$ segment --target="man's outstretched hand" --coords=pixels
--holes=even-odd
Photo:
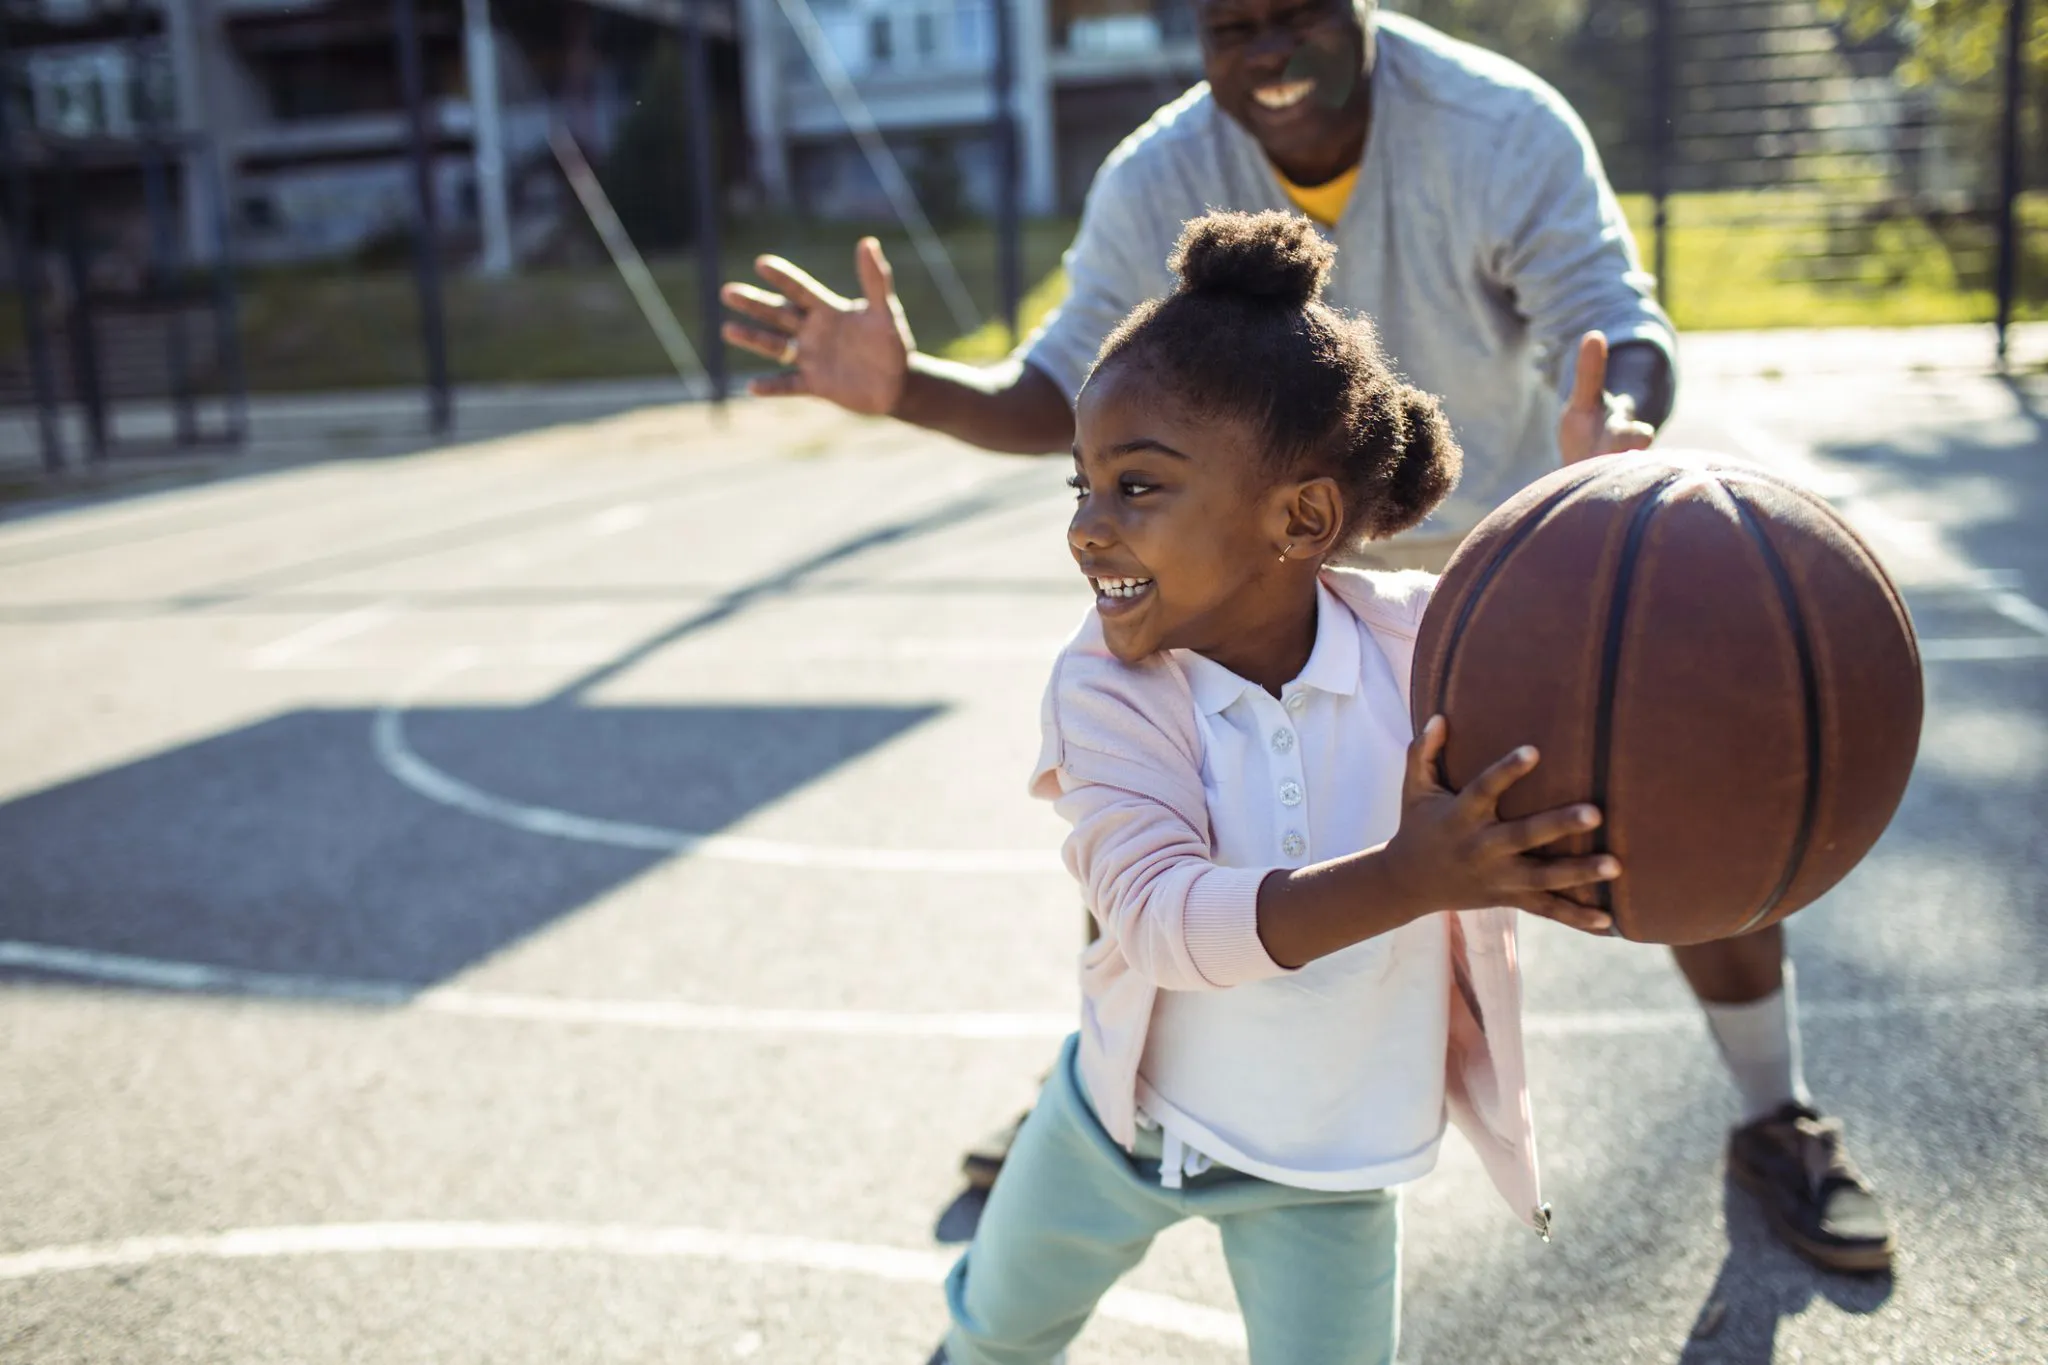
[[[1606,391],[1608,344],[1602,332],[1588,332],[1581,340],[1573,390],[1559,422],[1558,441],[1563,461],[1567,465],[1597,456],[1647,448],[1656,437],[1655,427],[1638,419],[1633,398]]]
[[[721,302],[748,321],[727,321],[722,330],[727,342],[791,367],[787,372],[750,381],[749,392],[759,396],[812,395],[861,414],[892,414],[901,398],[914,341],[893,286],[893,274],[876,238],[864,238],[856,248],[856,265],[864,296],[855,300],[838,294],[789,261],[773,254],[756,258],[757,273],[780,293],[743,283],[727,283],[721,291]]]

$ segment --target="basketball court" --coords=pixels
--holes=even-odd
[[[934,1238],[961,1148],[1020,1107],[1072,1021],[1079,914],[1051,813],[1023,797],[1046,665],[1089,601],[1063,547],[1066,461],[1008,460],[818,407],[739,404],[722,424],[701,407],[660,408],[398,458],[342,460],[0,523],[0,1357],[7,1361],[921,1362],[945,1322],[936,1284],[955,1252]],[[1530,1056],[1557,1238],[1542,1246],[1498,1202],[1459,1139],[1407,1200],[1407,1362],[2019,1362],[2048,1356],[2039,1278],[2048,1257],[2048,932],[2040,839],[2048,798],[2048,381],[1988,378],[1981,335],[1694,337],[1681,413],[1665,440],[1750,456],[1814,483],[1865,532],[1903,585],[1924,639],[1930,709],[1916,779],[1892,832],[1845,886],[1792,921],[1810,1077],[1894,1209],[1903,1248],[1890,1278],[1828,1277],[1778,1248],[1718,1165],[1734,1096],[1667,954],[1527,928]],[[1215,1236],[1197,1225],[1168,1234],[1075,1345],[1076,1363],[1242,1361],[1243,1341]]]

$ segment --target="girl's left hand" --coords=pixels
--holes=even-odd
[[[1588,332],[1581,340],[1573,391],[1559,422],[1558,441],[1564,464],[1569,465],[1597,456],[1647,448],[1656,436],[1655,428],[1636,419],[1633,399],[1605,391],[1608,345],[1603,332]]]

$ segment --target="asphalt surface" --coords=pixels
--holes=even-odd
[[[1075,898],[1053,859],[1058,822],[1023,796],[1046,660],[1088,603],[1062,545],[1064,462],[1007,461],[812,407],[741,405],[723,426],[698,409],[665,408],[399,458],[330,462],[0,522],[0,1361],[922,1362],[944,1323],[935,1281],[954,1253],[933,1237],[961,1148],[1026,1101],[1074,1011]],[[1734,1096],[1666,954],[1532,927],[1526,938],[1533,1081],[1558,1236],[1545,1247],[1511,1219],[1458,1139],[1406,1199],[1408,1362],[2027,1362],[2048,1359],[2048,924],[2040,871],[2048,746],[2048,385],[2001,382],[1937,344],[1699,340],[1671,441],[1751,455],[1816,482],[1871,537],[1906,589],[1927,645],[1930,712],[1914,787],[1885,842],[1840,890],[1793,920],[1810,1078],[1895,1210],[1902,1248],[1892,1276],[1830,1277],[1778,1248],[1719,1166]],[[1214,1232],[1195,1224],[1167,1234],[1075,1346],[1076,1363],[1243,1359]]]

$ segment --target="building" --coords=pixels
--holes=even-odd
[[[757,181],[767,200],[824,216],[882,216],[890,210],[883,185],[853,130],[873,131],[897,157],[923,200],[952,199],[966,212],[986,213],[995,200],[994,87],[996,0],[740,0],[746,103]],[[1199,78],[1199,55],[1187,0],[1006,0],[1014,62],[1013,111],[1019,134],[1022,208],[1033,215],[1076,209],[1101,159],[1151,112]]]
[[[91,237],[101,270],[115,271],[148,240],[145,139],[174,140],[168,186],[186,259],[211,260],[228,234],[240,261],[267,263],[355,255],[404,240],[412,222],[411,130],[400,78],[394,0],[0,0],[7,24],[7,81],[14,152],[40,180],[61,163],[93,166]],[[491,271],[505,268],[553,229],[565,205],[547,144],[550,125],[564,121],[599,161],[632,104],[635,83],[658,33],[676,31],[690,5],[710,38],[725,100],[737,110],[737,61],[731,0],[413,0],[420,42],[433,199],[445,238]]]

